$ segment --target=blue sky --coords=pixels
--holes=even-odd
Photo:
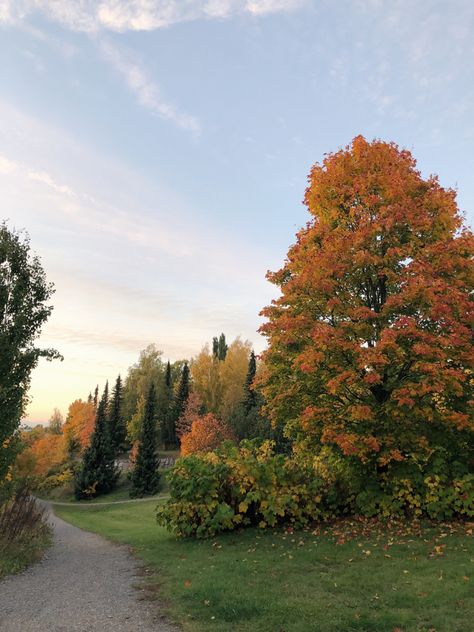
[[[3,215],[13,226],[26,228],[56,289],[55,310],[42,335],[42,343],[55,346],[66,356],[63,363],[41,364],[33,375],[29,420],[46,420],[56,405],[65,412],[70,401],[125,370],[148,343],[155,342],[171,360],[195,355],[206,340],[221,332],[250,339],[260,351],[265,343],[257,334],[259,310],[275,295],[264,274],[280,265],[297,229],[308,219],[302,201],[309,167],[326,153],[346,145],[357,134],[394,141],[412,150],[424,175],[437,172],[443,185],[457,187],[459,203],[472,225],[474,208],[474,6],[470,1],[346,0],[93,0],[0,0],[0,191]]]

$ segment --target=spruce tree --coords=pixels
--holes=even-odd
[[[170,444],[172,439],[170,431],[170,427],[171,409],[173,396],[172,389],[172,374],[171,365],[168,359],[166,367],[164,379],[164,387],[162,396],[159,401],[158,406],[158,421],[160,429],[161,439],[162,442],[165,446]]]
[[[153,495],[158,491],[160,479],[159,466],[159,461],[156,453],[157,445],[156,420],[156,395],[153,383],[149,390],[146,402],[140,437],[137,457],[135,465],[131,475],[132,488],[130,494],[133,497],[141,497],[147,495]]]
[[[226,357],[228,348],[225,337],[224,333],[221,333],[218,343],[218,358],[220,361],[224,361]]]
[[[219,341],[218,337],[213,337],[212,347],[213,355],[216,359],[218,358],[219,354]]]
[[[116,453],[125,448],[126,446],[126,426],[122,412],[123,388],[120,374],[117,379],[114,387],[110,404],[109,417],[109,426],[112,442]]]
[[[176,431],[176,425],[177,421],[184,412],[189,395],[190,389],[190,371],[187,362],[183,367],[180,381],[177,393],[175,399],[172,411],[170,415],[170,423],[169,427],[170,431],[170,444],[178,448],[179,443]]]
[[[253,349],[250,355],[248,369],[244,389],[245,393],[243,402],[243,406],[246,414],[250,412],[251,409],[257,406],[257,393],[252,389],[252,385],[256,374],[256,358]]]
[[[75,495],[76,499],[95,497],[112,491],[115,487],[120,474],[115,464],[114,456],[114,450],[109,431],[107,420],[108,389],[106,387],[97,408],[96,421],[90,444],[85,451],[81,468],[75,479]]]
[[[94,407],[97,411],[98,403],[98,397],[99,389],[97,384],[94,393],[93,401],[94,405]]]

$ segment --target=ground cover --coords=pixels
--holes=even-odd
[[[131,546],[145,566],[146,595],[161,599],[169,616],[182,624],[184,630],[192,632],[216,631],[291,632],[321,631],[408,632],[452,632],[470,629],[474,607],[474,525],[385,526],[375,523],[339,522],[330,527],[291,533],[282,529],[263,531],[252,529],[220,536],[210,540],[178,540],[155,523],[155,502],[145,502],[105,507],[90,507],[84,512],[74,506],[57,508],[58,515],[78,526]]]

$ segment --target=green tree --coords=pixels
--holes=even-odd
[[[164,445],[168,445],[172,443],[172,437],[170,431],[170,422],[171,410],[173,399],[173,387],[172,370],[170,362],[168,360],[164,377],[164,388],[161,396],[158,402],[158,424],[160,431],[160,435],[161,441]]]
[[[26,406],[31,373],[42,356],[48,360],[61,357],[54,349],[39,349],[34,343],[43,325],[51,314],[52,308],[48,303],[54,291],[53,285],[47,282],[45,274],[38,257],[31,253],[29,239],[27,235],[9,229],[5,223],[0,223],[0,433],[0,498],[3,485],[10,477],[10,471],[17,449],[16,433]]]
[[[226,339],[224,333],[221,333],[218,343],[218,359],[223,362],[226,358],[227,353],[228,349],[228,345],[226,343]]]
[[[160,482],[159,463],[157,452],[156,398],[155,387],[151,384],[146,401],[144,414],[141,426],[141,432],[135,466],[131,475],[132,488],[130,494],[133,497],[141,497],[147,495],[153,495],[158,491]]]
[[[115,453],[109,431],[109,426],[107,422],[108,392],[106,387],[98,405],[95,425],[90,444],[86,449],[83,457],[82,466],[75,479],[75,495],[78,500],[84,498],[95,497],[110,492],[115,488],[120,474],[115,464]]]
[[[245,394],[244,397],[243,406],[246,413],[247,413],[253,408],[257,406],[257,393],[252,387],[256,374],[257,365],[254,351],[252,350],[250,355],[248,369],[244,389]]]
[[[181,376],[170,417],[169,431],[170,445],[174,447],[178,447],[179,443],[176,430],[176,425],[178,420],[184,412],[188,400],[190,389],[190,373],[188,364],[186,363],[183,367]]]
[[[122,412],[122,402],[123,398],[122,391],[123,390],[121,376],[119,375],[116,380],[111,399],[109,410],[109,425],[112,442],[116,453],[127,447],[126,437],[127,431]]]
[[[48,424],[49,431],[53,434],[57,434],[57,435],[61,434],[62,429],[64,421],[64,419],[61,413],[58,408],[54,408],[53,414],[49,420],[49,426]]]

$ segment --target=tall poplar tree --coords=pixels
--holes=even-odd
[[[75,479],[75,496],[78,500],[98,496],[112,491],[116,486],[120,473],[115,464],[115,450],[110,435],[107,419],[108,389],[106,387],[97,408],[96,422],[89,446],[85,450],[81,467]]]
[[[141,497],[147,495],[153,495],[158,491],[160,482],[159,463],[157,452],[156,397],[155,386],[151,384],[147,397],[145,406],[144,415],[142,422],[137,456],[135,466],[132,472],[131,477],[132,486],[130,494],[133,497]]]

